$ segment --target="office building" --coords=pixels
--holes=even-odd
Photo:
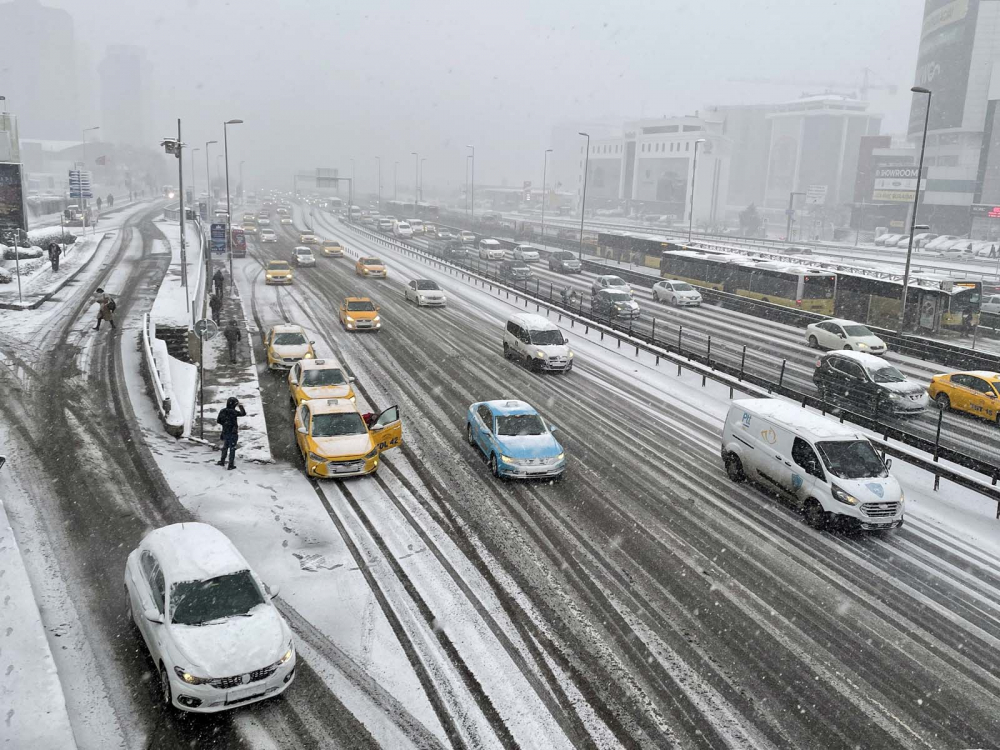
[[[147,145],[148,118],[147,105],[150,99],[148,66],[143,49],[129,45],[112,45],[107,48],[105,56],[99,65],[100,93],[102,125],[102,139],[121,145],[140,146]]]

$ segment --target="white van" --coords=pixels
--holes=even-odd
[[[424,225],[422,220],[418,219],[412,219],[407,223],[409,223],[413,234],[424,234]]]
[[[393,232],[397,237],[410,238],[413,236],[413,232],[408,222],[402,221],[397,221],[393,227]]]
[[[737,482],[749,479],[792,500],[814,528],[821,529],[838,521],[844,526],[873,530],[887,530],[903,525],[904,495],[899,483],[888,471],[891,462],[884,462],[864,434],[852,427],[808,411],[793,402],[762,398],[733,401],[722,434],[722,457],[730,479]]]
[[[568,372],[572,369],[574,355],[560,329],[545,317],[535,314],[517,313],[509,316],[503,335],[503,350],[505,358],[512,358],[523,363],[530,369]]]
[[[502,260],[504,257],[504,250],[501,244],[496,239],[484,239],[479,242],[479,255],[480,259],[491,260]]]

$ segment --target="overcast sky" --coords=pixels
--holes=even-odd
[[[549,142],[553,125],[563,121],[688,114],[709,104],[779,101],[821,90],[824,81],[860,84],[863,66],[877,72],[872,82],[898,84],[900,93],[871,92],[872,108],[885,114],[883,133],[905,131],[923,6],[922,0],[841,0],[832,3],[795,0],[667,0],[458,2],[454,0],[372,0],[348,3],[287,0],[283,2],[195,0],[171,4],[142,0],[42,0],[74,15],[78,37],[97,64],[109,42],[145,46],[154,74],[151,91],[157,136],[169,134],[178,116],[184,119],[186,139],[197,143],[220,137],[222,120],[241,117],[247,124],[231,128],[230,161],[246,160],[247,182],[290,185],[293,170],[336,166],[349,173],[351,157],[355,158],[359,187],[375,189],[375,155],[381,156],[383,192],[392,193],[393,163],[399,161],[399,193],[412,192],[415,150],[425,157],[425,186],[454,186],[464,181],[465,144],[476,144],[476,183],[540,184],[543,149],[579,146]],[[763,77],[791,85],[751,84],[731,80]]]

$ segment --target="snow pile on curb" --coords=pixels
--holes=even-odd
[[[30,260],[42,258],[44,254],[42,248],[36,245],[28,247],[0,246],[4,248],[0,252],[4,261],[12,261],[16,259],[25,260]]]
[[[3,504],[0,500],[0,587],[0,648],[3,652],[5,669],[0,670],[0,694],[3,713],[0,717],[0,738],[4,747],[19,748],[76,748],[62,687],[23,561]]]
[[[170,247],[172,258],[167,272],[162,281],[150,314],[157,326],[161,328],[188,328],[193,321],[192,300],[197,298],[197,283],[202,277],[197,267],[203,260],[202,252],[198,245],[198,233],[187,227],[186,238],[188,249],[186,262],[189,285],[187,290],[183,285],[183,267],[181,258],[180,239],[180,229],[176,222],[155,221],[156,225],[166,237]],[[194,310],[196,317],[200,317],[200,313]]]
[[[176,396],[173,386],[173,362],[180,363],[169,355],[165,341],[154,337],[150,342],[153,357],[162,388],[164,400],[169,399],[172,408],[164,417],[168,433],[180,437],[183,433],[186,422],[185,415],[185,406]],[[189,405],[186,412],[190,412]]]

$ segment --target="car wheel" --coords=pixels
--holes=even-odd
[[[804,513],[805,519],[809,526],[818,531],[825,529],[828,524],[828,515],[823,509],[821,504],[815,498],[809,498],[806,502],[804,509]]]
[[[534,370],[533,363],[533,359],[529,355],[525,355],[524,361],[524,365],[526,369],[530,370]]]
[[[498,478],[498,479],[502,478],[501,475],[496,455],[495,454],[491,454],[489,462],[489,466],[490,470],[494,477]]]
[[[509,346],[505,341],[503,344],[503,352],[505,360],[510,358],[510,350]]]
[[[655,289],[653,292],[653,298],[655,302],[659,302],[661,301],[658,293]]]
[[[672,297],[670,300],[670,305],[674,307],[678,307],[678,301],[676,297]]]
[[[124,589],[126,601],[126,616],[129,626],[135,629],[138,629],[135,619],[129,591],[126,585]]]
[[[159,666],[160,685],[161,691],[161,696],[164,702],[168,707],[172,707],[172,693],[168,676],[168,674],[162,662]]]
[[[472,432],[471,423],[467,423],[467,441],[469,445],[473,447],[477,447],[474,437]]]
[[[818,339],[813,335],[808,336],[808,343],[811,348],[817,349],[819,348]]]
[[[950,400],[947,394],[943,393],[939,393],[935,398],[935,402],[941,410],[946,411],[950,408]],[[1000,415],[998,415],[998,419],[1000,419]]]
[[[727,474],[731,481],[735,483],[741,483],[746,479],[740,458],[732,453],[728,453],[724,461]]]
[[[852,351],[852,347],[848,344],[843,347],[843,350],[848,351]]]

